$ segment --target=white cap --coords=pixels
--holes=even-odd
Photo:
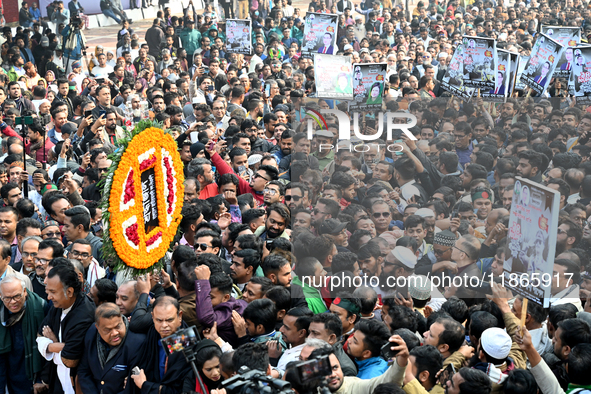
[[[426,208],[419,208],[414,214],[424,218],[429,217],[435,217],[435,214],[432,209]]]
[[[478,7],[474,7],[473,6],[472,11],[476,11],[479,12],[479,8]]]
[[[249,157],[248,158],[248,162],[249,166],[254,165],[258,163],[262,160],[263,156],[260,154],[254,154]]]
[[[511,337],[502,329],[497,327],[493,327],[486,330],[482,333],[481,342],[482,349],[489,355],[494,358],[499,360],[503,360],[507,358],[510,352],[512,343]]]
[[[386,258],[386,262],[394,264],[396,261],[411,269],[414,269],[417,263],[417,258],[415,254],[408,248],[403,246],[396,246],[388,255]]]
[[[438,54],[438,58],[447,58],[448,56],[449,55],[445,52],[441,52]]]
[[[354,49],[353,48],[353,46],[349,44],[346,44],[344,47],[344,49],[345,51],[350,50]]]
[[[192,104],[206,104],[206,101],[204,97],[201,97],[197,96],[192,99]]]

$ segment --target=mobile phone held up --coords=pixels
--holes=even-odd
[[[265,93],[266,97],[269,97],[270,95],[270,88],[271,88],[270,84],[266,84],[265,87]]]

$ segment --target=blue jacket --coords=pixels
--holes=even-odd
[[[113,394],[120,393],[130,394],[134,392],[135,386],[131,377],[131,370],[140,363],[141,350],[145,344],[146,335],[131,332],[128,328],[124,343],[115,356],[107,360],[103,368],[100,364],[98,356],[97,341],[98,333],[95,325],[93,324],[88,331],[85,338],[85,350],[78,369],[78,378],[82,391],[86,394],[113,393]],[[127,377],[127,383],[124,389],[124,381]]]
[[[383,359],[379,357],[373,357],[362,361],[354,360],[358,368],[358,372],[357,377],[361,379],[371,379],[375,377],[379,376],[385,373],[388,368],[388,363]]]
[[[62,47],[64,50],[63,54],[64,58],[69,58],[70,61],[75,60],[80,60],[82,57],[82,52],[83,48],[82,44],[82,40],[80,35],[74,38],[75,42],[75,45],[73,49],[67,48],[66,44],[66,40],[70,31],[70,26],[68,25],[62,30],[61,34],[63,37],[62,43]]]

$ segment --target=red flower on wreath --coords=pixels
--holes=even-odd
[[[138,225],[136,222],[129,227],[125,230],[126,235],[129,240],[135,245],[139,245]]]
[[[126,204],[135,197],[134,181],[133,177],[134,173],[133,169],[132,169],[129,174],[126,182],[124,194],[123,203]]]

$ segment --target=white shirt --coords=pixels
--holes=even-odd
[[[286,367],[289,362],[296,361],[300,361],[299,357],[302,350],[306,343],[293,347],[284,351],[278,362],[277,369],[281,371],[281,372],[285,372]]]
[[[569,303],[573,304],[577,308],[579,312],[583,310],[581,301],[579,295],[579,285],[573,285],[563,290],[554,296],[551,297],[550,304],[552,306],[565,304]]]
[[[106,65],[104,66],[106,67],[96,66],[93,68],[92,73],[95,77],[100,78],[107,78],[110,73],[114,71],[112,66]]]

